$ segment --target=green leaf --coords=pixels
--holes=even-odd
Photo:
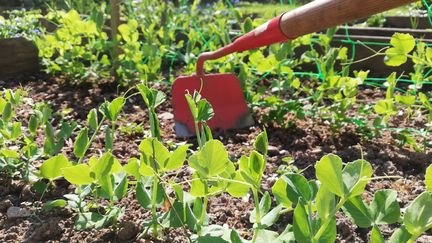
[[[249,163],[248,170],[250,174],[255,180],[257,182],[259,182],[260,181],[265,169],[265,160],[262,155],[255,151],[252,151],[252,152],[249,159]]]
[[[110,113],[112,120],[110,121],[114,121],[116,120],[124,105],[126,100],[124,97],[119,97],[115,99],[110,103],[109,108]]]
[[[134,176],[137,181],[141,176],[139,171],[140,167],[139,160],[136,158],[130,158],[128,162],[124,167],[124,171],[129,175],[130,175]]]
[[[199,223],[200,212],[202,208],[202,203],[200,199],[199,198],[195,198],[193,205],[194,210],[192,212],[192,210],[189,205],[186,205],[186,222],[188,227],[194,231],[197,231],[203,227]],[[205,220],[206,222],[206,217]]]
[[[360,196],[353,196],[355,197],[350,197],[345,203],[343,207],[344,210],[347,215],[354,220],[354,222],[358,227],[363,228],[369,228],[373,223],[373,219],[369,210],[369,209]]]
[[[310,242],[312,242],[312,232],[310,228],[309,227],[308,220],[308,216],[304,207],[304,205],[298,203],[294,211],[293,228],[294,233],[296,241],[299,242],[305,243]]]
[[[284,243],[296,243],[295,238],[293,230],[293,226],[289,224],[288,224],[284,231],[278,237],[276,242],[278,242],[280,241]]]
[[[431,192],[432,190],[432,165],[429,165],[426,171],[425,176],[425,181],[426,189]]]
[[[74,148],[73,152],[76,157],[78,158],[82,158],[85,154],[88,143],[89,143],[88,130],[89,129],[85,128],[81,130],[74,144]]]
[[[14,159],[18,159],[20,156],[16,151],[7,149],[1,149],[0,151],[0,155],[4,156],[3,157],[7,159],[11,158]]]
[[[41,165],[40,169],[40,173],[42,177],[50,180],[54,180],[62,176],[62,169],[66,167],[69,167],[71,164],[67,158],[62,154],[61,154],[47,160]]]
[[[318,240],[318,241],[316,242],[321,243],[335,242],[336,238],[337,229],[336,228],[336,219],[334,216],[330,221],[327,227],[325,228],[324,232]]]
[[[390,42],[393,47],[390,48],[386,50],[386,54],[385,63],[390,66],[398,66],[406,62],[407,60],[407,54],[408,54],[414,49],[415,45],[415,39],[409,34],[395,33],[392,37]]]
[[[295,204],[299,203],[306,204],[306,203],[311,201],[312,199],[312,193],[307,180],[306,179],[306,178],[301,175],[292,173],[293,174],[288,174],[283,176],[282,178],[284,179],[287,184],[287,195],[290,201],[294,203]]]
[[[275,183],[272,188],[272,193],[274,196],[277,202],[278,203],[283,205],[284,207],[289,208],[292,206],[292,202],[289,200],[288,195],[287,187],[287,183],[283,178],[279,178]]]
[[[195,171],[192,175],[191,189],[190,192],[191,195],[197,197],[202,197],[206,195],[205,190],[205,184],[200,180],[198,175]]]
[[[91,177],[90,172],[91,174],[90,168],[88,165],[84,164],[78,164],[78,165],[67,167],[62,169],[64,178],[69,182],[77,186],[88,185],[94,182],[94,178]]]
[[[174,201],[172,206],[167,214],[167,215],[162,224],[167,226],[170,227],[176,227],[174,228],[180,227],[184,225],[186,221],[186,218],[184,204],[178,201]]]
[[[168,160],[166,160],[166,163],[163,168],[164,171],[176,170],[182,166],[186,159],[187,153],[187,151],[190,146],[191,145],[181,145],[183,146],[179,146],[170,156]]]
[[[267,155],[268,151],[268,142],[267,133],[265,129],[264,131],[259,134],[256,139],[254,143],[254,148],[259,152],[265,155]]]
[[[335,194],[340,197],[341,197],[345,194],[345,190],[342,178],[342,162],[341,158],[334,154],[330,154],[321,158],[321,160],[317,162],[315,166],[317,179],[322,183],[322,186],[324,186],[331,192]]]
[[[423,107],[424,105],[427,109],[432,110],[432,104],[429,100],[429,99],[424,93],[420,92],[418,94],[419,98],[423,105]]]
[[[227,191],[231,196],[236,197],[241,197],[245,196],[248,192],[250,188],[248,185],[240,183],[234,182],[230,182],[227,188]],[[239,171],[236,171],[234,176],[232,179],[237,181],[244,182],[243,177],[241,176]]]
[[[112,201],[114,200],[114,177],[112,174],[108,174],[104,176],[103,176],[98,179],[98,183],[101,189],[102,189],[101,194],[104,197]]]
[[[12,104],[9,102],[7,102],[3,109],[2,117],[3,121],[7,123],[12,117],[13,113]]]
[[[391,100],[381,100],[377,102],[377,103],[374,107],[374,109],[377,114],[384,115],[389,114],[393,114],[395,109],[394,106],[393,101]]]
[[[94,226],[104,219],[103,216],[98,213],[88,212],[90,213],[79,213],[75,223],[75,228],[78,230],[82,230],[90,228]]]
[[[409,34],[397,33],[395,33],[392,37],[390,42],[392,46],[398,49],[401,53],[405,53],[407,54],[411,52],[414,49],[415,45],[415,40],[413,36]]]
[[[343,181],[346,188],[350,196],[354,196],[362,194],[373,173],[373,169],[369,162],[362,160],[357,160],[347,164],[344,168],[342,174]]]
[[[112,150],[113,146],[113,139],[114,139],[112,135],[112,129],[111,131],[110,127],[106,127],[105,132],[105,149],[108,150]]]
[[[229,243],[229,242],[220,237],[216,236],[204,235],[206,236],[201,236],[197,238],[197,243]]]
[[[88,114],[87,118],[87,122],[90,128],[94,130],[96,130],[98,126],[98,120],[97,111],[94,107],[93,110],[92,108]]]
[[[403,224],[401,227],[394,232],[390,238],[389,242],[394,243],[407,243],[410,239],[412,236],[406,229],[406,228]]]
[[[185,97],[188,104],[193,117],[196,122],[198,118],[198,109],[193,98],[190,94],[185,94]]]
[[[396,48],[393,47],[388,49],[385,52],[386,55],[384,59],[385,64],[389,66],[395,66],[393,67],[399,66],[403,64],[408,60],[406,54],[407,53],[402,53]]]
[[[120,166],[120,171],[122,167],[119,163],[110,152],[105,152],[99,159],[95,159],[94,157],[91,158],[89,163],[90,167],[91,173],[93,173],[95,179],[99,179],[105,177],[110,174],[113,173],[119,172],[118,170],[118,166]]]
[[[335,216],[330,213],[335,209],[336,206],[335,195],[329,191],[326,187],[321,186],[318,191],[316,198],[316,206],[318,215],[322,220],[326,220],[330,217],[332,217]]]
[[[2,114],[7,103],[7,102],[4,98],[0,97],[0,114]]]
[[[414,95],[396,95],[395,97],[396,101],[403,104],[407,106],[411,106],[411,105],[415,104],[416,98]]]
[[[371,215],[373,219],[375,224],[379,225],[380,224],[389,224],[398,223],[400,216],[400,208],[399,204],[397,200],[397,192],[393,190],[380,190],[375,193],[370,208]]]
[[[278,205],[272,209],[266,214],[261,218],[261,223],[260,227],[263,229],[267,228],[273,225],[278,220],[280,213],[282,209],[282,205]]]
[[[214,176],[219,174],[224,171],[226,166],[229,162],[228,157],[228,153],[223,145],[220,141],[216,140],[209,140],[203,147],[200,151],[193,155],[189,158],[190,166],[199,172],[203,176]]]
[[[247,17],[244,22],[243,25],[243,32],[246,33],[247,33],[253,30],[253,23],[251,18],[249,17]]]
[[[29,119],[29,125],[28,123],[29,132],[33,135],[35,135],[37,131],[38,126],[39,124],[38,125],[38,120],[36,116],[35,115],[31,115],[31,117]]]
[[[152,162],[152,158],[154,159],[157,164],[158,168],[157,169],[161,168],[165,168],[164,167],[171,155],[168,150],[158,139],[154,138],[146,138],[140,143],[139,148],[140,152],[143,154],[144,162],[149,166],[153,168],[155,166]]]
[[[258,243],[283,243],[279,241],[278,240],[278,233],[273,231],[260,229],[262,230],[257,231],[256,234],[257,234],[256,241]]]
[[[145,183],[141,180],[139,181],[138,181],[136,189],[136,196],[139,203],[142,207],[147,209],[151,209],[151,197],[149,193],[146,189],[145,187]]]
[[[206,122],[213,118],[214,114],[214,112],[213,108],[209,102],[205,99],[202,99],[197,102],[198,115],[197,118],[198,123],[199,122]]]
[[[61,199],[56,199],[58,200],[49,201],[45,203],[44,204],[42,208],[44,209],[42,210],[48,211],[54,208],[59,207],[64,207],[68,204],[67,203],[65,200]]]
[[[404,219],[404,223],[408,232],[413,235],[420,235],[430,228],[432,224],[432,192],[424,192],[418,196],[407,208],[405,212]]]
[[[155,108],[161,104],[166,100],[166,95],[161,91],[154,89],[149,88],[144,84],[139,84],[138,83],[137,88],[142,96],[143,99],[145,103],[149,109],[154,108]]]
[[[371,237],[370,242],[373,243],[385,243],[385,240],[381,233],[379,229],[376,225],[374,225],[371,233]]]
[[[128,182],[127,178],[126,173],[122,172],[123,173],[116,174],[114,175],[115,181],[115,185],[114,190],[115,200],[119,201],[120,200],[124,197],[126,196],[128,187]]]
[[[241,238],[236,230],[231,230],[230,237],[231,243],[245,243],[245,241]]]

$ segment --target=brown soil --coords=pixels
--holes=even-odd
[[[375,176],[400,176],[399,179],[374,180],[369,183],[364,196],[369,200],[378,189],[390,188],[398,191],[401,207],[405,206],[425,189],[423,182],[425,169],[432,160],[432,151],[418,152],[396,146],[391,132],[385,132],[382,136],[368,140],[357,133],[355,124],[347,125],[335,133],[331,133],[327,122],[308,119],[303,120],[287,117],[294,124],[286,129],[270,124],[260,124],[259,119],[265,110],[257,109],[253,115],[258,121],[255,126],[240,130],[226,132],[217,136],[226,146],[233,160],[250,152],[254,138],[266,127],[270,143],[270,155],[262,185],[263,191],[269,191],[278,176],[278,170],[283,168],[282,158],[289,156],[294,158],[296,167],[303,169],[306,177],[314,179],[314,163],[325,154],[334,153],[340,156],[346,162],[361,158],[363,152],[364,158],[373,164]],[[0,242],[154,242],[187,242],[186,234],[191,233],[181,228],[165,230],[163,238],[156,240],[148,236],[139,237],[143,230],[142,222],[150,217],[150,212],[142,208],[136,200],[134,193],[130,193],[118,203],[125,208],[125,214],[118,225],[99,230],[74,231],[74,213],[66,208],[47,211],[41,210],[40,196],[29,186],[15,179],[8,179],[1,174],[0,185]],[[109,82],[102,83],[98,86],[92,85],[73,86],[58,79],[36,77],[20,83],[28,92],[28,96],[36,102],[46,101],[51,103],[55,111],[70,109],[66,117],[75,119],[80,123],[85,122],[88,111],[102,103],[105,99],[110,100],[116,97],[117,88]],[[249,221],[249,212],[253,207],[252,198],[236,199],[225,194],[210,200],[209,211],[211,223],[228,226],[237,229],[245,238],[251,238],[251,225]],[[145,135],[139,132],[135,134],[118,134],[113,153],[124,164],[130,157],[138,156],[138,144]],[[141,98],[138,94],[127,101],[120,124],[126,126],[132,123],[143,124],[147,131],[149,127],[147,113]],[[338,242],[368,242],[368,230],[358,228],[340,212],[338,216]],[[73,187],[61,180],[56,183],[56,188],[43,197],[42,202],[60,198],[63,194],[73,191]],[[184,142],[174,136],[174,123],[172,119],[161,119],[164,141]],[[6,210],[12,205],[28,209],[33,215],[20,219],[7,219]],[[371,102],[380,96],[380,91],[365,89],[359,96],[360,102]],[[272,230],[282,231],[293,220],[290,213],[282,216]],[[103,147],[103,136],[100,136],[92,147],[91,153],[98,153]],[[169,100],[158,110],[159,114],[173,112]],[[396,227],[382,227],[383,234],[388,238]],[[25,105],[18,115],[24,118],[29,116],[29,107]],[[19,82],[10,82],[3,84],[7,87],[18,87]],[[68,142],[63,152],[70,153],[72,142]],[[428,242],[431,238],[427,235],[422,237],[421,242]],[[166,85],[158,84],[159,87],[169,93]],[[188,176],[189,172],[185,169],[182,176]],[[188,143],[196,144],[193,138]]]

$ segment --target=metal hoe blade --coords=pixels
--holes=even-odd
[[[195,130],[193,118],[185,97],[186,92],[192,93],[201,89],[200,94],[213,106],[214,112],[214,117],[207,123],[212,130],[222,130],[237,129],[247,127],[253,125],[254,121],[249,112],[241,87],[240,82],[234,74],[210,74],[204,76],[203,81],[197,76],[181,76],[175,80],[172,91],[176,134],[179,137],[186,137],[195,136]]]

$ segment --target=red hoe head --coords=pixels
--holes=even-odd
[[[225,130],[229,129],[246,127],[253,124],[253,120],[249,113],[244,97],[239,80],[232,74],[217,74],[205,75],[203,67],[206,60],[214,60],[232,53],[256,48],[274,43],[282,42],[288,39],[282,32],[280,28],[282,14],[243,36],[237,39],[232,43],[216,51],[203,53],[199,57],[197,62],[196,73],[194,76],[180,77],[175,80],[173,87],[173,98],[174,114],[176,125],[176,135],[183,137],[195,135],[194,122],[186,100],[185,95],[188,91],[191,95],[196,91],[200,91],[201,96],[209,101],[214,110],[214,117],[207,123],[212,130],[219,129]]]
[[[241,88],[240,81],[232,74],[212,74],[210,75],[204,75],[201,79],[197,76],[183,76],[176,79],[174,83],[172,92],[173,100],[175,123],[176,135],[180,137],[187,137],[195,135],[194,121],[185,97],[186,92],[192,93],[201,89],[200,93],[203,98],[207,99],[214,109],[214,117],[207,123],[212,130],[223,130],[243,128],[253,125],[254,122],[250,114]]]

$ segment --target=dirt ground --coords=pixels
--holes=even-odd
[[[420,152],[398,147],[390,133],[386,132],[380,137],[369,140],[357,133],[355,125],[347,125],[334,134],[330,132],[329,124],[323,121],[309,119],[301,120],[291,118],[293,125],[285,129],[272,124],[262,124],[259,119],[266,110],[254,109],[255,126],[240,130],[226,132],[217,136],[226,146],[233,160],[250,152],[255,137],[266,127],[270,143],[269,158],[262,186],[262,191],[269,191],[278,176],[278,172],[286,163],[281,159],[290,155],[294,160],[294,165],[300,169],[304,169],[304,175],[310,179],[314,178],[314,163],[325,154],[334,153],[340,156],[345,163],[361,158],[362,154],[373,165],[375,176],[399,176],[400,178],[375,180],[371,181],[366,188],[365,199],[371,199],[374,192],[381,189],[397,189],[401,207],[404,207],[425,189],[423,181],[425,169],[432,161],[431,150]],[[191,233],[181,228],[167,230],[162,239],[155,240],[147,237],[139,238],[143,230],[142,222],[150,217],[150,212],[142,208],[136,200],[133,192],[119,202],[125,209],[125,214],[116,227],[111,226],[101,230],[92,230],[78,231],[74,230],[74,214],[70,209],[64,208],[46,212],[41,209],[42,202],[60,198],[64,194],[74,190],[66,181],[56,181],[56,188],[48,193],[39,201],[40,196],[31,187],[15,179],[0,175],[0,242],[180,242],[187,242],[185,235]],[[79,122],[85,122],[88,111],[102,103],[105,99],[110,100],[116,97],[117,88],[108,81],[96,86],[88,84],[76,86],[65,83],[60,79],[38,76],[24,79],[18,79],[0,85],[14,89],[20,85],[28,91],[28,96],[36,102],[46,101],[50,102],[55,111],[66,110],[71,111],[64,117],[75,119]],[[253,207],[252,198],[235,199],[226,194],[211,199],[208,207],[211,223],[228,226],[237,229],[245,238],[250,238],[252,225],[249,221],[249,213]],[[138,146],[144,135],[140,132],[133,134],[123,134],[118,132],[113,153],[124,164],[131,156],[139,156]],[[137,95],[128,100],[120,121],[122,126],[129,126],[133,123],[144,124],[145,130],[149,128],[148,117],[141,96]],[[369,229],[359,229],[340,212],[337,217],[338,242],[367,242]],[[168,101],[158,109],[164,141],[181,142],[185,140],[174,137],[174,122],[168,93]],[[25,208],[32,213],[27,217],[16,219],[7,219],[6,210],[12,206]],[[364,89],[358,97],[359,101],[372,101],[381,95],[381,90]],[[272,229],[282,232],[288,223],[292,222],[292,214],[283,215]],[[103,135],[101,135],[92,146],[90,153],[99,153],[103,148]],[[388,226],[380,228],[387,239],[396,228]],[[18,115],[24,118],[29,116],[29,106],[23,106]],[[70,140],[62,152],[71,154],[73,144]],[[424,235],[419,242],[432,242],[432,235]],[[169,91],[166,85],[160,84],[160,89]],[[182,176],[190,176],[185,168]],[[196,144],[193,138],[186,142]]]

